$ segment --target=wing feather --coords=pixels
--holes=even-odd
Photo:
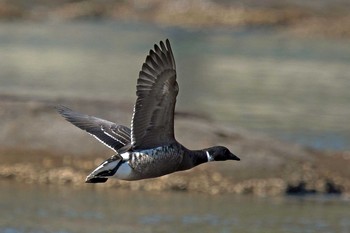
[[[139,78],[137,82],[137,100],[134,108],[134,112],[131,125],[131,143],[134,149],[145,149],[169,143],[175,141],[174,134],[174,112],[177,93],[178,95],[178,85],[176,81],[176,70],[175,63],[169,40],[166,40],[165,44],[161,41],[159,45],[154,45],[154,50],[150,50],[149,54],[146,59],[139,74]]]
[[[97,139],[105,145],[114,150],[118,152],[129,145],[130,145],[131,141],[131,130],[127,127],[122,125],[118,125],[112,122],[92,116],[87,115],[76,112],[66,107],[62,106],[58,106],[56,109],[65,119],[73,124],[79,128],[86,131]]]

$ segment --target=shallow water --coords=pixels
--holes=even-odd
[[[349,214],[350,202],[330,197],[298,197],[264,198],[242,197],[225,195],[221,196],[212,196],[184,193],[161,193],[122,191],[115,189],[94,189],[90,188],[79,190],[69,187],[22,185],[5,182],[1,182],[1,190],[7,190],[0,192],[0,232],[9,233],[22,233],[26,232],[39,233],[49,232],[62,233],[85,232],[220,232],[239,232],[243,233],[260,232],[272,233],[295,232],[323,233],[334,232],[343,233],[350,232],[350,218]]]
[[[348,41],[334,40],[297,39],[268,30],[232,30],[226,29],[188,30],[143,24],[120,23],[105,21],[96,22],[44,23],[0,23],[0,93],[53,97],[113,99],[134,103],[135,97],[135,86],[138,73],[148,51],[154,43],[167,37],[171,39],[177,65],[180,91],[177,103],[177,110],[189,111],[202,113],[220,121],[224,121],[234,125],[267,133],[287,140],[322,149],[350,149],[350,110],[349,106],[350,96],[350,48]]]

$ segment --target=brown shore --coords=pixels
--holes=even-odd
[[[241,158],[241,162],[220,162],[201,165],[194,169],[165,176],[161,178],[130,182],[111,180],[104,184],[94,186],[98,188],[113,188],[133,190],[160,191],[179,191],[198,192],[212,194],[230,193],[239,194],[250,194],[262,196],[270,196],[290,194],[329,194],[350,195],[350,152],[329,152],[319,151],[280,141],[261,134],[212,121],[209,116],[194,115],[190,113],[177,112],[175,122],[177,139],[189,148],[198,149],[217,144],[228,146],[231,150]],[[0,118],[2,129],[0,133],[0,179],[18,182],[75,186],[81,188],[87,187],[92,184],[84,184],[85,176],[97,165],[114,153],[98,142],[92,137],[63,120],[55,111],[53,107],[58,104],[63,104],[83,112],[128,125],[131,115],[132,103],[114,102],[82,99],[71,101],[64,99],[41,99],[40,97],[0,95]]]
[[[350,38],[350,5],[345,1],[326,1],[311,3],[306,3],[302,1],[279,1],[275,0],[263,1],[203,1],[195,0],[185,1],[181,0],[173,1],[150,0],[144,1],[97,1],[93,0],[77,1],[21,1],[0,1],[0,20],[60,21],[98,19],[107,19],[121,21],[148,22],[163,26],[172,26],[188,28],[200,28],[221,27],[228,28],[247,27],[260,28],[269,27],[298,36],[345,38]]]

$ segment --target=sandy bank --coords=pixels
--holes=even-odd
[[[257,133],[211,121],[209,117],[194,115],[180,112],[176,114],[175,130],[177,139],[187,147],[195,149],[202,148],[217,144],[225,145],[243,160],[239,162],[220,162],[202,165],[190,171],[176,173],[156,179],[132,182],[127,182],[112,180],[103,185],[95,185],[99,188],[107,188],[111,187],[135,190],[167,191],[176,190],[207,193],[211,194],[230,193],[262,195],[278,195],[298,193],[321,193],[350,194],[350,154],[346,152],[321,152],[282,142]],[[52,107],[59,103],[69,106],[74,109],[127,125],[131,116],[132,103],[115,103],[103,101],[54,99],[46,100],[29,96],[15,96],[1,95],[0,100],[0,120],[2,128],[0,132],[0,178],[21,182],[64,185],[73,185],[82,188],[92,184],[84,184],[85,176],[97,165],[114,153],[98,142],[92,137],[63,120]]]
[[[275,28],[281,31],[303,36],[323,36],[341,38],[350,38],[350,19],[349,15],[350,7],[346,1],[326,1],[311,3],[302,3],[302,1],[246,1],[200,1],[196,0],[186,1],[161,1],[157,0],[141,1],[103,1],[87,0],[85,1],[60,1],[59,3],[52,1],[40,2],[40,4],[36,1],[8,1],[0,2],[0,19],[7,20],[63,21],[72,20],[101,19],[109,19],[121,21],[149,22],[164,26],[175,26],[189,28],[223,27],[227,28],[244,27],[270,27]]]

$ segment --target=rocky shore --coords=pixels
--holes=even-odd
[[[231,150],[241,158],[241,162],[219,162],[202,165],[189,171],[181,172],[154,179],[130,182],[111,180],[104,184],[95,185],[96,188],[113,188],[135,190],[158,191],[183,191],[213,194],[230,193],[269,196],[292,194],[329,194],[350,195],[350,152],[323,152],[279,141],[268,136],[212,121],[209,116],[200,116],[182,112],[177,112],[176,117],[176,136],[178,140],[190,148],[201,148],[216,144],[228,146]],[[84,112],[128,125],[131,114],[132,103],[113,102],[83,99],[71,101],[64,99],[43,99],[31,96],[18,96],[0,95],[0,118],[2,129],[0,133],[0,179],[18,182],[63,185],[70,185],[83,188],[93,184],[84,184],[85,177],[93,168],[111,155],[112,151],[99,144],[95,139],[64,121],[55,111],[53,107],[58,104],[63,104]]]
[[[269,27],[300,36],[322,36],[340,38],[350,38],[350,5],[345,1],[321,1],[317,2],[290,1],[286,0],[282,1],[273,0],[267,1],[208,1],[194,0],[186,1],[182,0],[172,1],[149,0],[145,1],[98,1],[94,0],[76,1],[67,1],[0,1],[0,20],[18,20],[51,21],[83,20],[90,19],[107,19],[123,21],[149,22],[164,26],[174,26],[190,28],[224,27],[228,28],[243,27],[251,27],[256,28]]]

